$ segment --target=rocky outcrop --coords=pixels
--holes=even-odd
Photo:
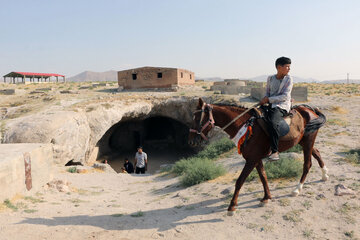
[[[132,119],[137,119],[141,120],[151,116],[162,116],[172,118],[190,126],[192,119],[192,108],[194,108],[197,99],[189,99],[182,97],[176,97],[163,100],[141,100],[130,103],[122,101],[118,101],[105,103],[103,102],[88,104],[85,109],[76,109],[75,111],[63,110],[49,110],[35,114],[14,119],[7,121],[6,128],[3,138],[3,143],[52,143],[54,151],[54,159],[56,163],[64,164],[71,160],[78,162],[86,163],[90,158],[94,158],[94,148],[96,151],[96,145],[103,135],[114,125],[121,121]]]

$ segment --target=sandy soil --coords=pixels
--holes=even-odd
[[[59,192],[54,189],[44,187],[41,191],[28,196],[20,196],[11,202],[18,207],[17,211],[0,205],[0,239],[183,239],[353,239],[360,238],[360,168],[344,161],[344,151],[359,147],[360,123],[360,97],[320,96],[311,98],[308,104],[319,107],[327,116],[328,122],[319,132],[316,144],[330,172],[330,180],[322,183],[320,169],[315,160],[302,192],[298,197],[291,197],[291,193],[300,179],[270,181],[270,189],[274,199],[264,207],[259,206],[259,200],[264,195],[260,181],[246,182],[240,193],[238,207],[234,216],[228,218],[226,211],[234,186],[234,180],[239,175],[245,160],[233,151],[218,160],[230,170],[228,174],[217,179],[188,188],[181,187],[177,177],[159,174],[138,176],[125,174],[96,173],[78,174],[66,172],[64,167],[58,167],[54,178],[71,182],[72,190],[68,193]],[[334,196],[334,187],[340,183],[352,188],[357,193],[353,196]]]

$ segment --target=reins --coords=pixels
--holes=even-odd
[[[253,105],[253,106],[242,113],[236,117],[226,125],[222,128],[220,129],[223,130],[224,130],[237,120],[251,110],[256,107],[260,105],[258,102],[257,104]]]
[[[213,129],[215,125],[215,123],[212,112],[212,106],[209,104],[204,103],[201,110],[198,110],[194,112],[194,114],[197,112],[201,112],[201,115],[199,124],[201,129],[197,130],[193,129],[190,129],[190,132],[193,132],[201,136],[203,139],[208,140],[204,133],[203,132],[208,126],[210,123]],[[261,104],[257,103],[247,110],[240,114],[231,121],[225,126],[222,128],[220,129],[223,130],[224,130],[241,117],[254,108],[260,105]],[[202,121],[204,116],[204,112],[206,107],[210,108],[209,109],[209,120],[203,125],[205,126],[201,126]]]

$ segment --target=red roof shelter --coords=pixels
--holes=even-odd
[[[10,73],[3,76],[4,78],[4,83],[6,83],[6,78],[10,78],[10,83],[14,83],[19,82],[19,77],[21,80],[21,82],[25,83],[27,77],[28,78],[30,79],[30,82],[35,82],[35,79],[37,79],[37,82],[49,82],[51,81],[51,77],[55,77],[57,83],[59,79],[59,77],[62,77],[64,82],[65,82],[65,75],[56,74],[52,73],[41,73],[23,72],[10,72]]]

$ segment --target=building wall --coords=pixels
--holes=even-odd
[[[169,88],[175,85],[179,85],[194,84],[194,74],[190,71],[173,68],[166,68],[146,67],[141,68],[137,68],[118,72],[118,84],[126,89],[147,88]],[[136,79],[133,79],[133,74],[136,74]],[[180,71],[183,72],[183,77],[182,79]],[[191,79],[190,78],[190,73],[192,74]],[[161,78],[158,74],[162,74]]]
[[[194,72],[189,71],[184,69],[177,69],[177,73],[178,85],[193,85],[195,82],[195,76]]]

